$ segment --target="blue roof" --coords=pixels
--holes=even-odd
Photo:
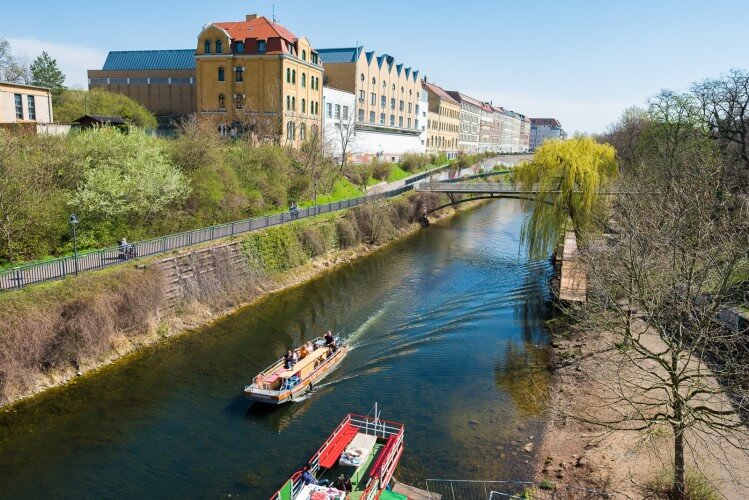
[[[179,50],[155,50],[133,51],[110,51],[102,69],[110,71],[127,70],[195,70],[195,49],[181,49]]]
[[[356,62],[358,54],[361,54],[363,47],[353,47],[349,48],[316,49],[323,63],[351,63]]]

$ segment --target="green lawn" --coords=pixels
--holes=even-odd
[[[319,204],[324,204],[343,200],[360,196],[364,194],[360,189],[345,178],[338,178],[335,182],[332,191],[328,194],[318,197],[317,202]],[[305,208],[314,204],[314,200],[309,200],[299,204],[300,208]]]

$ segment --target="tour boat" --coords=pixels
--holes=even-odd
[[[404,424],[380,419],[375,405],[374,416],[367,416],[348,414],[307,463],[310,473],[319,481],[330,480],[330,486],[305,484],[302,476],[303,471],[296,471],[276,493],[271,496],[271,500],[337,500],[407,499],[402,495],[391,492],[387,488],[399,461],[404,448]],[[335,480],[341,476],[350,481],[351,490],[335,484]]]
[[[283,357],[255,377],[253,383],[244,389],[244,394],[250,399],[256,402],[272,404],[281,404],[291,402],[312,388],[318,382],[334,370],[348,353],[350,347],[346,344],[341,344],[340,339],[336,336],[335,341],[337,347],[333,350],[326,346],[324,338],[317,338],[296,351],[300,358],[290,369],[286,369]]]

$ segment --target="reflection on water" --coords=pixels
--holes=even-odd
[[[544,318],[548,262],[529,262],[518,248],[518,236],[524,214],[518,201],[501,200],[433,226],[400,243],[306,285],[272,297],[200,332],[151,349],[129,362],[0,415],[0,497],[212,497],[229,495],[250,498],[267,498],[293,470],[301,466],[347,411],[366,413],[377,400],[386,418],[406,423],[406,449],[396,476],[418,484],[428,477],[515,479],[527,477],[532,456],[519,450],[517,444],[539,434],[547,384]],[[317,336],[328,328],[348,338],[354,348],[336,371],[303,401],[275,409],[251,404],[239,394],[251,377],[290,347]]]

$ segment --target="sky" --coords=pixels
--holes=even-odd
[[[259,1],[129,0],[122,2],[83,0],[36,0],[34,7],[40,14],[29,17],[29,5],[15,1],[3,5],[0,21],[0,36],[11,43],[14,53],[31,60],[45,49],[66,73],[68,86],[87,87],[86,69],[100,69],[109,50],[129,50],[195,48],[201,27],[210,22],[243,20],[246,13],[273,16],[299,37],[306,36],[315,48],[350,47],[358,43],[379,54],[387,53],[439,85],[529,116],[558,118],[567,132],[599,132],[618,119],[625,107],[645,104],[648,98],[665,88],[681,91],[705,77],[717,77],[732,68],[749,68],[749,38],[746,24],[749,17],[749,0],[701,1],[686,0],[532,1],[358,0],[263,0]]]

